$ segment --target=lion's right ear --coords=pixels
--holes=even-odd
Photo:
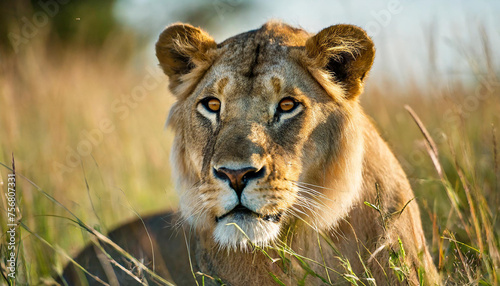
[[[170,88],[173,90],[182,83],[182,76],[187,74],[197,67],[204,68],[209,66],[213,59],[211,51],[217,48],[216,42],[205,32],[188,24],[176,23],[166,28],[160,35],[156,45],[156,55],[165,74],[169,76],[170,84]]]

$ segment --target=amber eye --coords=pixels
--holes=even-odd
[[[284,98],[286,99],[282,99],[279,104],[279,110],[282,112],[289,112],[293,110],[297,105],[297,104],[293,99],[289,98]]]
[[[202,103],[208,111],[215,112],[219,112],[220,110],[221,104],[220,100],[219,100],[215,98],[206,98]]]

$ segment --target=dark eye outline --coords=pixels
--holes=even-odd
[[[203,106],[208,112],[217,114],[218,113],[220,112],[222,104],[220,100],[218,98],[214,97],[207,97],[203,99],[199,102],[199,103],[203,105]],[[219,108],[218,110],[214,110],[210,109],[209,104],[210,101],[216,99],[219,103]]]
[[[279,113],[290,113],[294,111],[300,104],[301,103],[291,97],[286,97],[282,99],[281,99],[279,103],[278,102],[277,111]],[[286,110],[286,111],[281,108],[281,103],[286,100],[290,100],[293,101],[294,105],[290,110]]]

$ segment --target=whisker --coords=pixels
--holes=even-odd
[[[325,199],[321,197],[310,196],[307,191],[301,190],[299,188],[299,195],[296,199],[302,201],[314,207],[319,208],[324,208],[331,209],[331,207],[324,202],[328,199]],[[332,201],[335,201],[330,199],[329,201],[334,202]]]
[[[290,181],[297,184],[301,185],[314,187],[322,189],[333,190],[335,191],[335,189],[322,186],[309,183],[298,181],[292,180],[288,180]]]
[[[319,197],[325,200],[334,201],[334,200],[328,197],[324,194],[316,190],[306,186],[302,186],[301,184],[297,183],[294,182],[294,183],[298,188],[298,189],[303,191],[303,192],[311,195],[312,196]]]

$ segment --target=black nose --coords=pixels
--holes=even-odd
[[[213,169],[215,177],[224,181],[228,181],[231,188],[237,193],[238,197],[240,197],[242,192],[246,185],[250,180],[257,179],[263,177],[265,173],[265,166],[259,170],[255,168],[251,167],[239,169],[231,169],[222,167],[217,169]]]

